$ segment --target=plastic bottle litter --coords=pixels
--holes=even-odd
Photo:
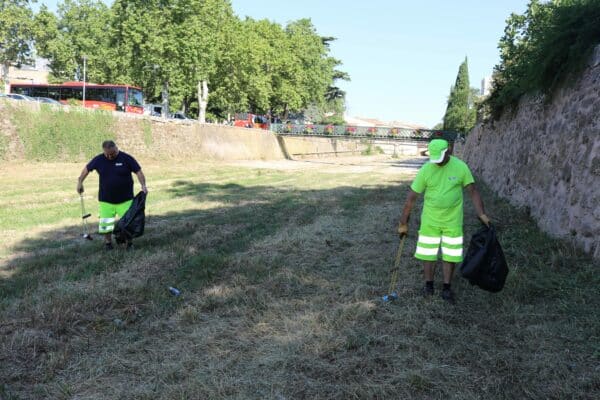
[[[399,297],[397,293],[398,292],[392,292],[392,293],[388,295],[384,295],[382,298],[382,300],[383,302],[387,302],[395,300],[397,300]]]
[[[171,294],[175,296],[179,296],[181,293],[182,292],[178,289],[174,287],[169,287],[168,289]]]

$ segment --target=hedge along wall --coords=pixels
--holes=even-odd
[[[99,152],[97,143],[107,139],[114,139],[114,120],[111,114],[107,112],[91,112],[86,110],[57,107],[45,104],[7,100],[0,100],[0,158],[9,160],[22,159],[41,161],[62,161],[87,159]]]
[[[505,112],[498,121],[477,126],[468,136],[464,149],[464,158],[475,172],[499,194],[518,206],[527,207],[542,229],[555,237],[567,238],[600,260],[600,46],[598,46],[588,67],[574,85],[557,91],[548,105],[541,98],[527,97],[522,99],[514,113]]]

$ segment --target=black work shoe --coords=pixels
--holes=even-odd
[[[113,250],[113,246],[112,242],[108,243],[105,243],[105,250],[110,251],[108,250]]]
[[[451,289],[443,289],[441,294],[441,298],[451,304],[455,304],[455,298],[454,294]]]
[[[426,298],[432,296],[434,293],[434,288],[429,286],[425,285],[422,290],[422,296]]]

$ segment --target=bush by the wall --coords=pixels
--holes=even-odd
[[[26,159],[42,161],[84,161],[99,153],[101,144],[104,140],[115,139],[114,126],[114,119],[110,112],[73,108],[68,110],[44,104],[40,104],[39,110],[23,104],[13,104],[8,109],[11,119],[17,130],[18,135],[23,145]]]
[[[501,62],[495,67],[492,91],[489,98],[483,103],[483,107],[488,109],[493,118],[497,119],[505,109],[517,104],[522,95],[529,93],[542,93],[550,97],[556,88],[568,81],[568,77],[575,77],[585,66],[594,47],[600,43],[600,0],[555,0],[548,2],[531,0],[524,15],[513,14],[508,18],[505,33],[499,43]]]

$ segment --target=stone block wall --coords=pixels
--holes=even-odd
[[[554,96],[550,103],[546,104],[539,98],[530,97],[522,99],[514,113],[506,113],[497,121],[478,126],[468,135],[463,152],[463,157],[478,177],[482,179],[501,196],[518,206],[527,207],[542,229],[553,236],[568,239],[600,260],[600,45],[596,50],[589,66],[575,84],[559,90]]]

